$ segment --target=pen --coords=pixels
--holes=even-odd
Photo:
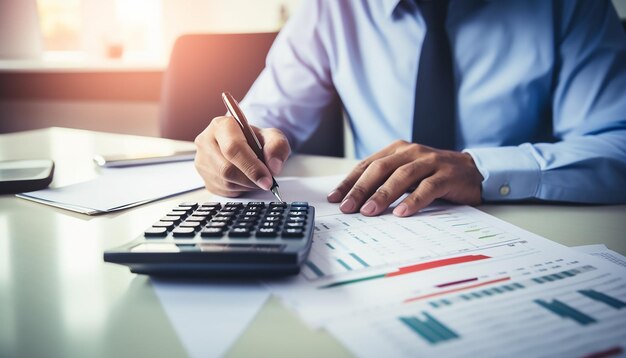
[[[223,102],[241,129],[245,137],[248,144],[262,162],[266,165],[262,147],[254,132],[249,125],[245,116],[236,101],[229,92],[223,92],[222,95]],[[280,202],[284,202],[281,197],[279,191],[279,187],[275,179],[272,174],[272,185],[270,189],[273,194]]]

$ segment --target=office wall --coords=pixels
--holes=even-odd
[[[158,102],[114,101],[83,101],[61,100],[6,100],[0,102],[0,133],[19,131],[56,126],[141,135],[152,136],[159,136],[158,121]]]

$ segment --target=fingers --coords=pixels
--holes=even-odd
[[[259,129],[259,139],[262,139],[264,144],[263,148],[265,160],[269,169],[274,176],[278,175],[281,171],[285,162],[291,153],[291,149],[288,141],[284,134],[280,130],[273,128]]]
[[[268,169],[249,146],[240,128],[231,117],[218,117],[210,124],[220,128],[215,131],[215,139],[219,147],[221,153],[227,161],[231,163],[248,178],[262,189],[269,190],[272,184],[271,174]],[[234,174],[234,169],[227,164],[222,171],[222,176],[228,178]]]
[[[360,209],[361,214],[368,216],[372,216],[379,215],[395,201],[412,187],[420,180],[432,174],[432,167],[427,165],[422,161],[417,160],[400,166],[373,194]]]
[[[393,211],[395,215],[404,217],[412,215],[431,204],[436,199],[446,195],[450,187],[446,178],[442,176],[435,175],[427,178],[421,181],[416,190],[407,196]]]
[[[366,200],[385,182],[396,169],[406,163],[407,159],[402,155],[392,155],[373,161],[356,181],[344,199],[340,206],[340,210],[345,213],[352,213],[358,211]],[[365,211],[372,211],[377,210],[375,202],[370,202]],[[411,184],[407,183],[405,189]]]
[[[339,184],[339,186],[328,194],[327,200],[332,203],[337,203],[343,200],[357,181],[363,174],[368,167],[376,160],[387,156],[395,151],[394,144],[391,145],[376,153],[359,163],[352,172],[348,174],[346,178]]]
[[[258,188],[269,189],[272,183],[270,172],[267,167],[256,155],[247,142],[243,133],[231,116],[215,117],[206,129],[196,137],[195,143],[197,148],[195,163],[196,168],[204,180],[206,188],[211,192],[219,195],[231,197],[239,196],[243,193]],[[282,164],[290,154],[290,147],[284,135],[278,130],[252,128],[257,134],[260,142],[267,144],[264,149],[267,156],[278,160],[278,165],[274,167],[278,173],[282,168]]]

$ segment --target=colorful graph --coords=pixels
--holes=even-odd
[[[398,319],[409,328],[431,344],[436,344],[454,339],[460,339],[459,335],[441,322],[426,312],[421,313],[427,318],[423,319],[419,319],[415,316],[401,317]]]
[[[509,276],[480,282],[479,283],[477,278],[473,278],[440,284],[435,286],[437,288],[445,288],[446,289],[406,299],[404,302],[407,303],[425,299],[430,299],[439,296],[466,291],[472,291],[443,299],[429,302],[431,306],[437,308],[459,302],[469,301],[481,298],[491,297],[538,285],[542,285],[576,276],[580,274],[596,270],[594,266],[588,265],[583,266],[550,274],[500,285],[495,284],[511,280]],[[599,300],[604,298],[604,300],[612,304],[619,305],[621,301],[616,302],[612,301],[610,297],[604,297],[599,294],[589,293]],[[471,284],[455,288],[447,288],[451,286],[463,284],[471,282]],[[490,286],[495,285],[494,287],[485,288],[484,286]],[[483,286],[481,290],[476,289]]]
[[[353,279],[334,282],[320,287],[323,289],[352,284],[377,279],[389,278],[408,274],[442,267],[483,260],[491,258],[485,255],[466,255],[462,256],[438,260],[402,267],[392,272],[357,278]]]

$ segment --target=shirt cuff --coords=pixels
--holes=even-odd
[[[541,170],[539,165],[532,155],[520,147],[481,148],[467,149],[462,151],[471,155],[479,171],[482,175],[484,179],[482,183],[482,198],[487,201],[494,201],[517,200],[531,198],[535,197],[539,187],[541,178]]]

